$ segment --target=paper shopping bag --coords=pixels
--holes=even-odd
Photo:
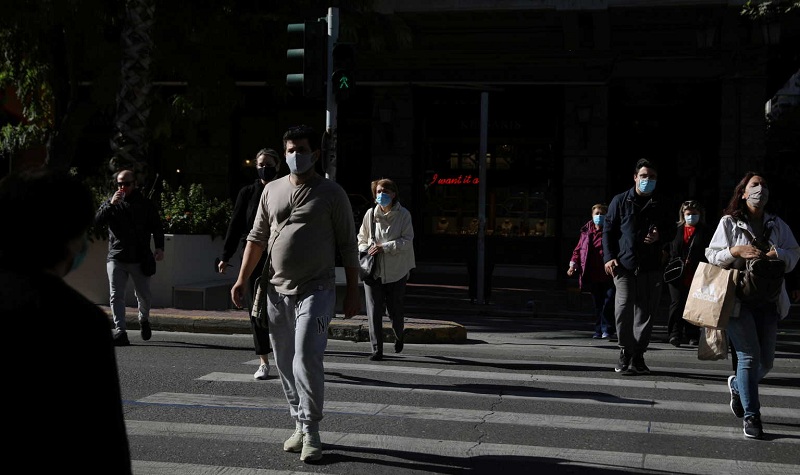
[[[683,315],[683,319],[697,326],[715,329],[724,329],[727,325],[735,303],[736,282],[738,271],[733,269],[726,269],[706,263],[700,262],[692,280]]]
[[[698,352],[697,356],[699,360],[704,360],[711,361],[724,359],[728,359],[728,348],[727,335],[725,330],[719,330],[708,328],[703,328],[702,331],[704,335],[699,341],[698,348]]]

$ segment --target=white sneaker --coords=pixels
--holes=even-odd
[[[254,374],[254,378],[258,380],[264,380],[268,378],[269,374],[269,365],[267,364],[261,364],[258,369]]]
[[[320,460],[322,457],[322,447],[319,432],[309,432],[304,435],[300,460],[307,463]]]
[[[303,449],[304,435],[302,429],[302,424],[296,421],[296,428],[294,432],[284,443],[283,449],[287,452],[299,452]]]

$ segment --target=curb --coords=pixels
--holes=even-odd
[[[152,331],[164,331],[221,334],[251,334],[251,330],[249,318],[212,316],[192,314],[170,314],[151,310],[150,319]],[[428,320],[412,318],[405,318],[405,342],[420,344],[461,344],[467,342],[467,330],[463,325],[450,321]],[[369,324],[366,316],[359,315],[347,320],[338,315],[330,322],[328,334],[330,339],[357,342],[369,342]],[[384,317],[383,325],[384,341],[390,343],[396,340],[388,317]],[[138,313],[128,311],[126,315],[127,329],[139,330]],[[106,314],[111,318],[110,310],[106,310]]]

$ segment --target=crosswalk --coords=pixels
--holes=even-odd
[[[310,466],[292,464],[297,455],[282,453],[280,446],[294,428],[286,424],[232,424],[210,421],[126,418],[131,441],[161,438],[177,441],[201,440],[205,444],[257,444],[275,451],[266,462],[249,466],[218,465],[187,460],[166,461],[133,453],[135,474],[197,474],[398,473],[534,473],[681,473],[800,474],[800,364],[795,353],[784,353],[761,387],[762,411],[767,437],[760,441],[744,440],[740,421],[730,413],[725,382],[731,362],[699,362],[688,351],[664,345],[649,352],[652,375],[627,377],[612,372],[615,350],[610,345],[578,338],[555,342],[529,340],[513,347],[429,345],[407,345],[403,355],[392,355],[379,364],[369,361],[348,342],[331,342],[326,359],[326,417],[321,427],[326,458],[337,463]],[[210,371],[195,379],[193,392],[155,392],[135,400],[136,405],[180,411],[205,408],[251,411],[284,417],[288,411],[277,376],[261,382],[252,378],[258,359],[241,360],[241,372]],[[354,461],[353,453],[364,456],[363,467]]]

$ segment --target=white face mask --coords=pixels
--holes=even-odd
[[[760,208],[766,205],[768,199],[769,193],[768,189],[760,185],[750,188],[747,199],[747,203],[755,208]]]
[[[302,174],[308,171],[313,166],[313,153],[303,154],[293,152],[285,154],[287,164],[291,173],[296,174]]]

